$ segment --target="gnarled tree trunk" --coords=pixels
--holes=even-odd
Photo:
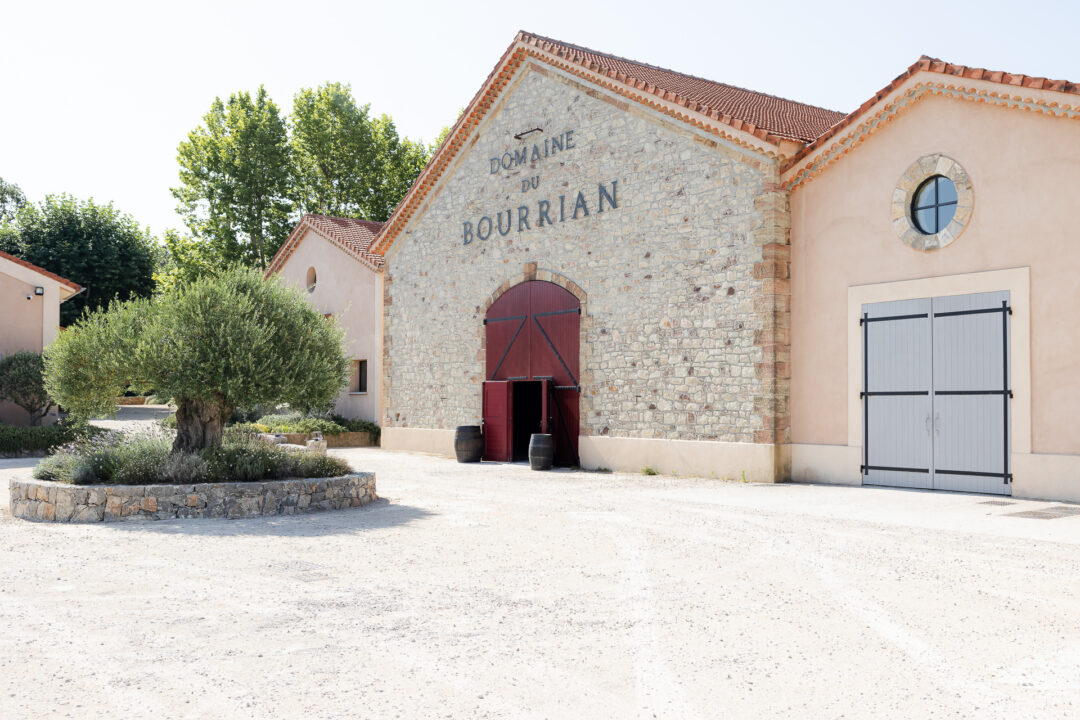
[[[224,425],[231,411],[224,408],[221,403],[197,399],[189,399],[177,398],[177,433],[173,446],[172,453],[192,452],[211,447],[221,446]]]

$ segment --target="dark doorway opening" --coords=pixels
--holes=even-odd
[[[514,461],[527,461],[530,439],[532,434],[541,432],[542,414],[542,383],[538,381],[517,381],[511,383],[513,416],[512,425],[512,457]]]

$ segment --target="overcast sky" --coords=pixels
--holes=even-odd
[[[60,191],[115,204],[157,234],[169,227],[182,228],[169,188],[177,183],[176,146],[201,120],[215,97],[264,85],[285,113],[297,89],[336,80],[351,84],[355,96],[378,113],[390,113],[403,135],[428,142],[467,104],[519,29],[702,77],[843,111],[857,107],[924,53],[961,64],[1080,81],[1080,0],[1009,2],[877,2],[683,0],[442,2],[387,1],[329,2],[322,0],[237,2],[219,1],[64,2],[0,0],[0,178],[19,184],[32,201]]]

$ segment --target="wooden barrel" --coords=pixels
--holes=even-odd
[[[481,426],[457,426],[454,444],[457,461],[463,463],[480,462],[483,448]]]
[[[550,470],[553,464],[553,439],[551,434],[532,434],[529,446],[529,460],[531,469],[543,471]]]

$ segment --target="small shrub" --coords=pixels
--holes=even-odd
[[[655,469],[650,466],[644,466],[641,471],[642,474],[648,476],[654,476],[660,473]]]
[[[33,352],[26,351],[13,353],[0,359],[0,399],[6,399],[22,408],[30,415],[31,425],[36,426],[55,404],[45,389],[43,382],[44,365],[41,355]]]
[[[381,434],[381,427],[377,424],[373,422],[364,420],[350,419],[333,413],[329,418],[334,422],[352,432],[367,432],[371,434],[373,442],[378,442]]]
[[[177,429],[177,422],[175,413],[171,413],[159,421],[159,424],[164,428],[173,430]]]
[[[35,478],[48,481],[63,482],[74,482],[72,478],[76,475],[75,470],[77,465],[83,462],[83,457],[71,453],[61,452],[42,459],[34,469],[32,473]]]
[[[225,427],[225,437],[236,436],[252,436],[260,434],[269,433],[270,429],[267,426],[256,423],[237,423],[239,424]]]
[[[177,453],[168,456],[162,464],[160,469],[158,482],[177,484],[191,484],[205,482],[209,475],[209,466],[207,462],[201,455],[193,453]]]
[[[68,423],[59,423],[48,426],[12,426],[0,424],[0,455],[46,451],[101,433],[101,429],[86,424]]]
[[[165,463],[170,455],[172,440],[163,436],[140,436],[116,446],[109,455],[108,460],[111,464],[112,476],[107,480],[118,484],[152,484],[160,481]]]
[[[335,435],[346,431],[346,428],[331,420],[322,417],[304,416],[298,413],[291,413],[287,414],[280,414],[266,415],[259,419],[257,424],[268,428],[270,432],[289,433],[303,433],[320,432],[326,435]]]

